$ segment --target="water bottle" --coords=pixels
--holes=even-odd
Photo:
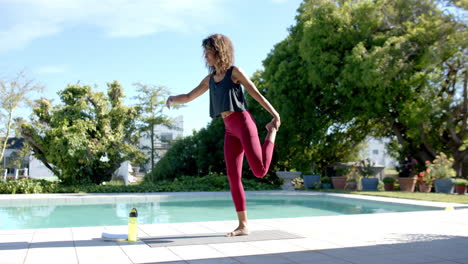
[[[128,241],[131,242],[136,242],[137,240],[137,218],[138,214],[136,208],[132,208],[129,215],[128,235]]]

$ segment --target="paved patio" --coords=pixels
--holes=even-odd
[[[468,209],[456,208],[456,210],[333,216],[259,220],[251,220],[251,230],[277,230],[301,236],[305,238],[259,241],[179,246],[166,246],[153,248],[141,241],[135,243],[121,242],[105,242],[100,239],[102,232],[125,233],[128,226],[90,227],[0,231],[0,263],[163,263],[177,264],[182,263],[254,263],[277,264],[284,263],[355,264],[399,264],[432,263],[445,264],[468,263]],[[139,225],[139,237],[166,237],[179,235],[216,234],[232,230],[237,225],[237,221],[217,221],[192,223]]]

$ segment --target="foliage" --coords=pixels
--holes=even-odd
[[[49,191],[51,184],[45,181],[41,180],[32,180],[23,178],[18,180],[13,180],[7,179],[9,180],[0,183],[0,194],[23,194],[44,193]]]
[[[375,167],[374,169],[375,162],[372,162],[368,157],[367,159],[363,159],[358,162],[354,165],[358,170],[361,176],[362,175],[364,177],[371,177],[375,175]]]
[[[192,136],[185,137],[185,138],[176,140],[168,151],[155,166],[154,170],[144,178],[155,183],[162,179],[174,179],[179,176],[184,175],[189,175],[198,176],[205,175],[211,172],[223,173],[225,169],[223,148],[224,136],[224,126],[222,120],[219,118],[213,120],[207,127],[202,129],[198,132],[194,132]]]
[[[327,176],[322,176],[321,178],[321,182],[324,183],[331,183],[331,178]]]
[[[455,176],[455,172],[453,168],[452,168],[454,160],[453,158],[448,158],[446,154],[442,152],[431,162],[426,160],[426,167],[427,167],[426,171],[427,177],[438,179],[447,179]]]
[[[257,73],[256,84],[277,109],[283,121],[278,138],[277,149],[280,155],[278,166],[302,170],[314,161],[321,170],[337,161],[344,160],[354,152],[357,146],[368,135],[393,138],[390,148],[399,155],[410,154],[422,162],[427,159],[432,159],[438,151],[450,152],[455,159],[455,168],[460,176],[462,163],[466,158],[468,151],[464,145],[468,137],[467,122],[466,68],[467,38],[466,24],[460,22],[447,12],[443,12],[433,0],[385,0],[381,1],[351,0],[305,0],[299,8],[295,24],[286,38],[275,46],[263,63],[265,70]]]
[[[384,183],[395,183],[396,179],[395,181],[395,178],[391,177],[384,177],[383,180]]]
[[[454,185],[457,186],[467,186],[468,184],[468,180],[464,179],[457,178],[456,180],[455,178]]]
[[[135,106],[138,113],[137,127],[140,137],[144,137],[149,138],[150,145],[143,148],[149,152],[150,168],[154,170],[154,162],[159,156],[156,150],[156,143],[158,140],[162,143],[163,139],[157,137],[157,136],[154,132],[156,125],[162,125],[174,129],[176,128],[172,119],[165,115],[163,111],[165,108],[165,101],[169,94],[169,90],[166,88],[161,86],[147,85],[140,83],[136,83],[138,95],[134,97],[138,102],[136,106]],[[174,105],[175,109],[179,108],[179,105]]]
[[[347,182],[358,182],[361,176],[359,169],[356,167],[354,166],[350,168],[349,169],[346,175],[345,175],[347,179],[346,178]]]
[[[42,91],[43,87],[39,86],[32,80],[27,78],[26,74],[20,71],[13,79],[9,80],[0,79],[0,136],[0,161],[2,161],[4,157],[5,151],[8,146],[8,140],[11,136],[15,127],[15,118],[16,114],[15,112],[19,107],[28,106],[31,102],[31,94]],[[0,169],[5,164],[0,163]]]
[[[70,85],[58,93],[63,104],[53,107],[50,101],[43,99],[37,101],[34,110],[34,115],[31,123],[22,122],[21,127],[21,133],[31,148],[35,157],[43,162],[62,182],[67,184],[82,183],[93,183],[98,184],[111,178],[113,173],[123,161],[130,160],[138,163],[144,159],[144,155],[135,146],[138,138],[135,132],[135,121],[137,114],[135,107],[126,107],[121,103],[124,97],[123,90],[118,81],[108,84],[107,97],[101,92],[93,92],[90,86]],[[102,159],[105,155],[106,159]]]
[[[417,183],[421,185],[424,184],[429,187],[433,186],[433,183],[436,178],[434,178],[431,174],[424,171],[423,171],[418,174],[417,174],[413,176],[417,178]]]
[[[156,184],[146,182],[142,184],[134,184],[126,186],[122,184],[108,183],[99,185],[93,184],[78,184],[68,185],[55,182],[50,182],[43,180],[22,179],[18,180],[9,180],[5,182],[0,182],[0,194],[36,193],[118,193],[155,192],[180,192],[203,191],[229,191],[229,183],[227,177],[222,174],[212,173],[203,177],[186,176],[182,176],[172,180],[164,180],[160,181]],[[243,185],[246,190],[275,190],[279,189],[279,185],[272,185],[253,179],[243,179]]]
[[[321,192],[338,193],[356,194],[361,195],[377,196],[397,198],[408,199],[421,200],[441,202],[457,203],[461,203],[468,204],[468,195],[451,195],[443,193],[436,193],[414,192],[390,191],[374,192],[376,191],[351,191],[343,190],[329,189],[327,190],[320,190]],[[313,189],[309,191],[314,191]]]

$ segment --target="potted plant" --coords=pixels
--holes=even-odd
[[[376,191],[379,181],[378,179],[374,177],[375,173],[375,171],[374,167],[375,163],[373,162],[368,158],[369,159],[364,159],[360,161],[357,165],[359,171],[362,177],[361,180],[362,190],[365,191]]]
[[[326,176],[322,177],[321,178],[321,182],[323,190],[324,189],[330,189],[331,187],[331,181],[330,177]]]
[[[386,177],[383,179],[385,191],[393,191],[394,189],[395,178],[391,177]]]
[[[341,168],[336,170],[336,176],[331,177],[333,188],[336,189],[344,190],[346,185],[347,179],[346,175],[348,174],[349,170],[349,168]]]
[[[315,188],[317,182],[318,183],[320,184],[320,173],[319,175],[316,171],[315,173],[315,168],[314,164],[313,164],[311,169],[303,173],[304,187],[310,189]]]
[[[464,195],[466,190],[466,186],[468,185],[468,180],[462,179],[455,179],[454,183],[455,187],[456,193],[460,195]]]
[[[283,190],[290,191],[294,191],[295,189],[293,183],[292,184],[293,179],[294,179],[301,176],[301,172],[292,170],[290,171],[276,171],[276,175],[280,178],[283,179],[283,183],[281,187]]]
[[[431,177],[431,176],[427,171],[423,171],[416,175],[415,176],[417,179],[417,181],[420,193],[421,192],[431,192],[433,183],[435,179],[436,178]]]
[[[426,160],[426,173],[430,175],[430,177],[435,178],[434,183],[436,192],[441,193],[453,193],[454,187],[454,179],[452,179],[456,174],[454,169],[452,167],[454,162],[453,158],[449,158],[442,152],[431,162]]]
[[[347,190],[356,190],[357,188],[357,183],[360,178],[360,174],[357,167],[353,167],[349,169],[347,174],[346,177],[346,183],[344,189]]]
[[[400,191],[414,192],[414,191],[416,184],[417,179],[413,176],[413,172],[415,168],[418,164],[417,160],[413,158],[408,154],[407,154],[404,159],[397,168],[397,169],[399,173],[398,181],[400,185]]]

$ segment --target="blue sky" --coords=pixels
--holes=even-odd
[[[127,97],[126,104],[131,104],[129,99],[135,95],[133,83],[138,82],[146,84],[166,86],[173,94],[186,93],[198,85],[207,73],[202,55],[201,40],[212,33],[221,33],[231,37],[235,47],[236,63],[250,76],[258,69],[262,69],[262,62],[275,44],[284,39],[288,33],[287,29],[295,22],[296,11],[302,1],[296,0],[138,0],[0,0],[0,76],[5,77],[12,76],[22,70],[46,88],[42,96],[58,102],[57,92],[74,83],[97,85],[96,90],[106,90],[106,83],[116,80],[123,85]],[[190,135],[192,130],[204,127],[210,122],[208,92],[191,102],[184,109],[167,111],[170,116],[184,115],[184,135]]]

